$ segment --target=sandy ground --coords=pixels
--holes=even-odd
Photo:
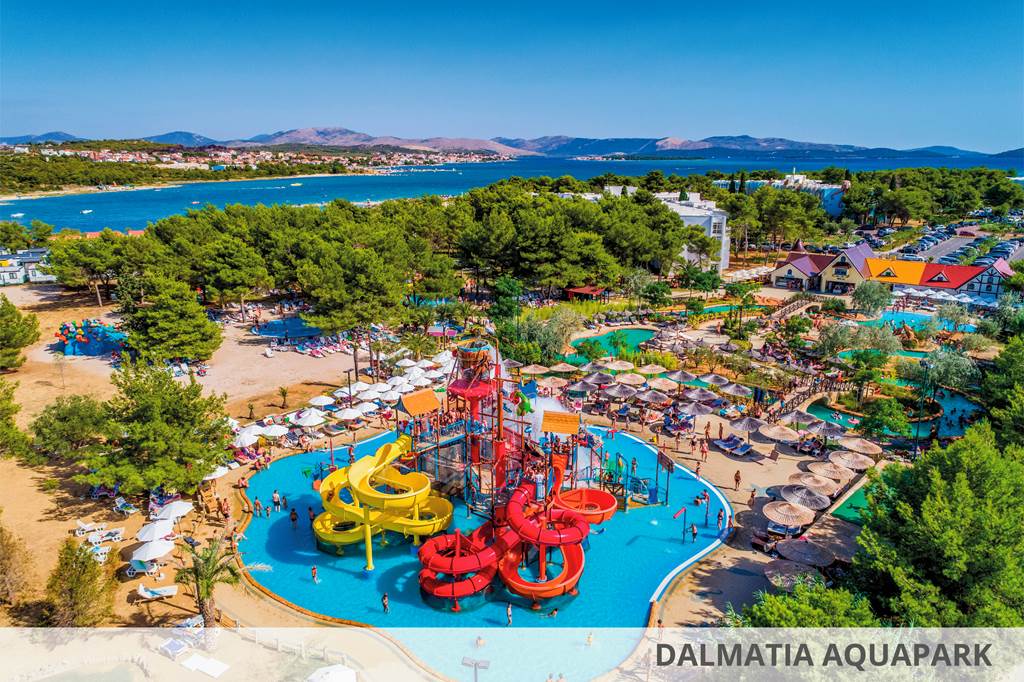
[[[25,350],[26,362],[18,370],[5,376],[6,380],[19,382],[16,397],[22,409],[17,418],[23,427],[48,404],[63,393],[89,394],[106,399],[113,391],[109,379],[113,370],[106,358],[66,357],[49,349],[54,341],[54,334],[63,321],[98,318],[116,323],[117,317],[112,306],[97,307],[91,294],[64,291],[62,287],[51,285],[20,285],[0,290],[23,311],[35,313],[39,318],[41,339]],[[288,407],[301,406],[312,396],[343,385],[346,380],[345,370],[353,366],[352,356],[339,353],[316,359],[293,352],[277,353],[269,359],[262,354],[269,342],[250,333],[248,324],[229,324],[222,326],[224,341],[210,361],[211,371],[205,376],[196,378],[210,392],[228,395],[228,413],[241,419],[248,416],[248,404],[253,403],[256,417],[281,410],[281,400],[277,392],[279,386],[289,387]],[[361,356],[361,366],[365,366],[366,358]]]

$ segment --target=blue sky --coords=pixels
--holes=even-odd
[[[289,2],[49,2],[5,0],[0,4],[0,135],[61,130],[88,137],[128,137],[185,129],[221,139],[305,126],[342,126],[378,135],[491,137],[555,135],[701,138],[712,135],[742,134],[903,148],[945,143],[989,152],[1024,146],[1024,4],[1020,0],[964,2],[747,3],[739,0],[717,3],[507,3],[395,3]]]

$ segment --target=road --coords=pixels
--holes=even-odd
[[[928,260],[934,261],[949,253],[954,251],[961,246],[968,243],[973,240],[968,237],[953,237],[937,244],[929,249],[917,254]]]

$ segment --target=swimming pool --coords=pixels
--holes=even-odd
[[[601,335],[585,337],[574,340],[570,343],[574,348],[586,341],[597,341],[608,354],[612,354],[617,351],[610,344],[611,335],[621,331],[625,336],[626,350],[632,352],[637,350],[641,344],[653,338],[656,332],[648,329],[632,328],[613,329]],[[574,364],[583,364],[587,362],[584,356],[577,354],[572,354],[565,357],[565,361]]]
[[[980,405],[970,400],[960,393],[946,390],[943,395],[936,398],[943,410],[943,415],[939,419],[938,437],[942,438],[957,437],[963,435],[965,429],[959,425],[959,415],[970,416],[982,409]],[[840,424],[848,428],[857,428],[856,424],[851,423],[852,415],[839,411],[837,416],[833,416],[833,410],[820,402],[815,402],[806,410],[811,414],[820,419]],[[911,438],[919,434],[923,437],[927,437],[935,419],[911,424]],[[903,380],[895,379],[884,379],[886,383],[907,386],[912,384]]]
[[[254,326],[251,331],[261,336],[296,339],[300,338],[320,336],[322,332],[319,328],[307,324],[298,316],[275,319],[261,324],[258,331]]]
[[[885,324],[898,327],[905,324],[915,329],[922,327],[927,321],[933,321],[940,330],[953,331],[953,325],[946,321],[940,320],[935,316],[912,312],[887,310],[881,314],[880,319],[863,321],[857,323],[866,326],[881,326]],[[977,330],[974,324],[963,324],[958,327],[958,331],[965,332],[973,332]]]
[[[488,600],[466,605],[460,613],[439,610],[423,602],[417,578],[420,566],[411,543],[390,535],[388,546],[374,548],[375,571],[365,574],[362,545],[352,545],[342,557],[317,551],[307,517],[307,507],[321,511],[320,496],[313,491],[309,471],[329,457],[322,451],[291,456],[250,477],[249,497],[268,501],[276,488],[299,513],[300,523],[293,529],[286,513],[252,520],[239,547],[247,564],[263,563],[273,568],[269,572],[252,572],[252,579],[287,601],[320,614],[388,628],[492,628],[505,626],[505,602],[513,603],[515,627],[639,628],[645,626],[651,600],[659,597],[674,576],[722,543],[716,522],[719,509],[731,516],[733,510],[719,491],[678,465],[671,478],[668,505],[635,507],[592,529],[586,549],[586,566],[578,586],[580,595],[547,600],[540,612],[530,610],[528,600],[507,593],[498,582]],[[607,452],[637,459],[639,476],[654,476],[656,450],[634,437],[621,433],[605,443]],[[596,675],[613,667],[632,650],[624,641],[621,646],[607,646],[587,660]],[[415,642],[406,642],[430,665],[442,670],[448,665],[444,652],[430,646],[421,651]],[[451,529],[471,530],[483,522],[480,517],[467,518],[466,506],[457,501]],[[380,445],[395,438],[393,431],[356,444],[357,457],[373,453]],[[689,523],[698,526],[697,542],[682,541],[683,517],[672,518],[686,504]],[[691,503],[706,488],[712,495],[706,518]],[[392,613],[381,613],[380,597],[387,591]],[[543,679],[549,665],[542,659],[533,679]],[[311,581],[311,566],[318,566],[319,585]],[[543,617],[553,607],[560,609],[556,620]],[[592,426],[591,430],[604,436],[606,430]]]

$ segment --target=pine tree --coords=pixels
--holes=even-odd
[[[20,411],[20,407],[14,400],[14,390],[18,384],[5,381],[0,377],[0,458],[23,455],[27,448],[27,438],[18,428],[13,417]]]
[[[156,282],[156,292],[147,305],[138,307],[127,321],[129,330],[129,343],[133,349],[148,359],[159,361],[176,358],[197,359],[208,359],[221,344],[221,333],[217,324],[208,319],[206,312],[186,284],[166,279]]]
[[[22,314],[12,302],[4,295],[0,294],[0,371],[9,370],[19,367],[24,362],[25,358],[21,351],[26,347],[37,341],[40,337],[39,325],[36,316],[32,314]]]
[[[111,567],[112,559],[102,564],[96,561],[88,546],[67,538],[59,550],[58,562],[47,583],[45,613],[47,624],[54,627],[94,627],[102,623],[112,611],[114,591],[116,584]]]
[[[741,171],[739,178],[738,193],[742,194],[746,194],[746,175],[745,171]]]

